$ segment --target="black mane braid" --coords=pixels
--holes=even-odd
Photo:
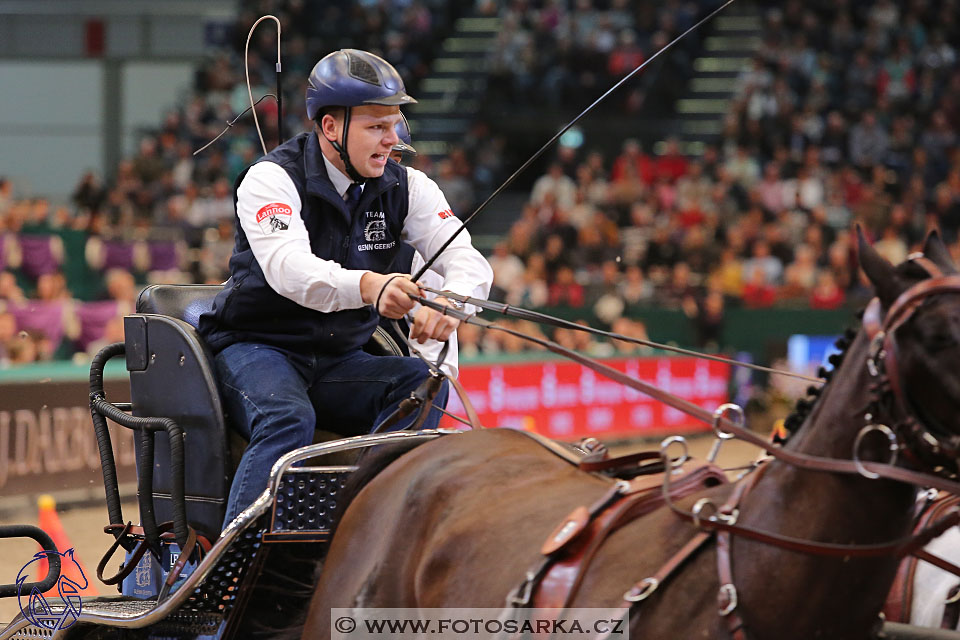
[[[773,439],[775,443],[784,444],[799,429],[811,412],[816,402],[832,379],[832,375],[840,366],[849,348],[857,334],[857,329],[849,328],[841,337],[836,340],[835,345],[840,351],[840,353],[830,355],[827,360],[833,367],[830,371],[821,366],[817,372],[818,377],[825,379],[826,383],[819,387],[812,385],[808,387],[806,397],[798,399],[793,410],[785,419],[783,424],[786,436],[782,438],[780,433],[776,433]],[[862,308],[856,315],[858,319],[862,318],[864,311]]]

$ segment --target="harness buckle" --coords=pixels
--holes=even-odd
[[[738,607],[738,595],[735,585],[731,583],[726,583],[719,588],[718,595],[719,616],[726,617]]]
[[[653,577],[647,577],[642,580],[624,594],[624,600],[633,603],[640,602],[646,599],[656,591],[660,583],[658,579]]]
[[[514,607],[525,607],[529,605],[531,600],[536,577],[532,571],[528,571],[523,582],[512,592],[507,596],[507,604]]]
[[[886,335],[884,331],[879,331],[871,340],[868,352],[868,357],[866,361],[866,366],[871,377],[878,377],[880,373],[880,364],[886,356],[886,351],[882,348]]]
[[[714,503],[707,498],[702,498],[694,504],[691,511],[694,524],[698,529],[705,530],[704,524],[703,520],[710,521],[716,519],[718,509]],[[708,507],[712,511],[706,516],[702,515],[703,509]]]
[[[739,509],[735,508],[728,513],[721,511],[715,515],[715,519],[728,525],[735,525],[738,519],[739,515]]]

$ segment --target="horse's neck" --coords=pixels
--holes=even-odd
[[[855,476],[806,471],[779,464],[760,483],[772,485],[780,495],[789,496],[789,501],[779,503],[787,519],[804,504],[817,507],[814,513],[803,514],[802,518],[820,522],[831,531],[839,524],[834,514],[858,514],[854,524],[860,524],[866,539],[881,535],[873,521],[907,520],[915,489],[905,485]],[[854,446],[857,435],[867,422],[865,416],[870,400],[870,386],[877,381],[869,375],[866,363],[869,342],[862,331],[855,339],[800,430],[787,447],[797,452],[830,458],[849,460],[854,456]],[[859,454],[863,459],[887,461],[887,442],[879,433],[862,440]],[[848,541],[860,538],[857,531],[835,531],[832,536]],[[875,416],[877,422],[883,421],[886,416]],[[839,518],[840,523],[850,518]]]
[[[909,531],[909,513],[914,495],[913,488],[881,480],[869,480],[863,477],[802,470],[774,461],[741,505],[741,523],[808,541],[862,544],[889,542]],[[785,591],[783,603],[786,607],[790,597],[801,598],[812,615],[831,611],[830,600],[857,592],[862,593],[866,617],[871,607],[879,608],[896,564],[895,560],[871,562],[854,561],[845,570],[844,563],[810,555],[787,553],[773,547],[740,541],[734,557],[735,573],[757,581],[753,589],[763,589],[763,574],[769,581],[770,572],[790,583],[777,586]],[[841,364],[800,430],[787,446],[793,450],[807,454],[851,460],[856,433],[864,426],[864,412],[867,407],[871,380],[865,365],[867,340],[861,332],[850,347]],[[877,442],[865,443],[861,453],[865,458],[885,460]]]

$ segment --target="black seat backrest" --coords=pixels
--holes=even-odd
[[[134,416],[170,417],[186,432],[185,483],[188,522],[202,533],[213,536],[220,532],[234,466],[230,448],[230,438],[216,382],[213,358],[196,331],[200,315],[211,308],[215,297],[223,289],[223,285],[160,285],[147,286],[138,297],[137,314],[125,317],[125,342]],[[166,434],[157,434],[155,438],[154,501],[158,522],[172,519],[169,449]],[[384,329],[378,326],[365,350],[375,355],[403,355],[396,343]],[[243,448],[238,441],[233,447]]]
[[[171,418],[182,428],[185,434],[185,482],[188,522],[207,536],[216,536],[221,530],[232,472],[226,425],[210,353],[200,339],[195,329],[201,313],[211,307],[222,285],[151,285],[142,291],[137,304],[137,314],[125,317],[125,334],[127,366],[130,375],[131,397],[134,415]],[[172,518],[169,448],[166,433],[155,435],[155,459],[153,483],[154,504],[158,523]]]
[[[211,309],[215,298],[223,289],[224,285],[171,285],[162,284],[145,287],[139,296],[136,308],[138,314],[156,314],[170,316],[186,322],[195,328],[198,326],[199,318],[202,313]]]

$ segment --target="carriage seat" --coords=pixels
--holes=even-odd
[[[137,301],[136,314],[125,317],[124,326],[127,367],[129,373],[133,414],[137,416],[171,418],[185,431],[185,488],[188,522],[200,532],[212,539],[220,533],[233,471],[229,435],[215,377],[212,356],[195,330],[200,314],[211,307],[222,285],[150,285],[142,291]],[[153,500],[158,522],[172,519],[169,448],[166,433],[155,434],[155,461],[153,477]]]
[[[134,415],[172,418],[186,432],[185,463],[185,483],[188,521],[200,532],[215,537],[220,531],[233,472],[246,443],[227,424],[216,381],[212,355],[196,331],[200,315],[211,308],[223,285],[179,285],[157,284],[146,287],[139,296],[135,314],[124,319],[127,366],[130,375],[131,397]],[[169,448],[165,433],[155,436],[154,501],[158,522],[172,519],[169,470]],[[375,355],[402,355],[401,350],[385,330],[378,327],[365,350]],[[333,434],[318,431],[317,439],[321,441],[340,437]]]

